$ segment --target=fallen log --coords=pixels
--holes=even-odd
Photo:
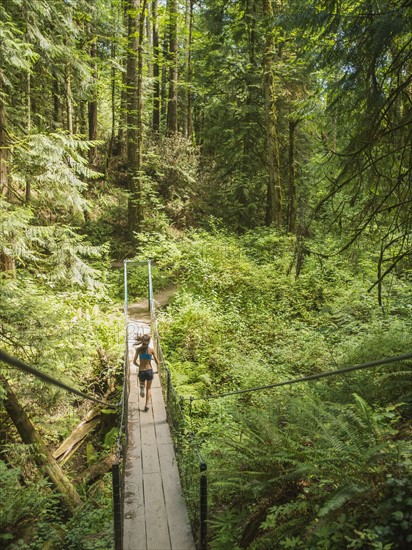
[[[59,463],[63,464],[69,460],[70,458],[77,450],[81,446],[85,439],[94,429],[99,424],[101,412],[100,408],[96,407],[89,411],[84,419],[76,426],[72,432],[62,443],[57,450],[53,451],[53,456]]]
[[[61,464],[65,464],[81,446],[87,437],[98,425],[102,418],[101,407],[94,407],[87,413],[85,418],[77,425],[71,433],[53,453],[54,458]],[[114,369],[110,366],[107,354],[104,349],[99,347],[97,351],[101,365],[102,379],[107,387],[107,390],[103,397],[106,401],[116,391],[115,380],[113,373]]]
[[[95,482],[98,478],[102,476],[109,471],[110,471],[115,461],[115,453],[113,452],[103,460],[95,464],[83,472],[76,478],[75,483],[85,483],[89,485]]]

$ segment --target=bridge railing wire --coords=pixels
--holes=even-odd
[[[151,280],[150,261],[149,264],[149,303],[151,318],[151,330],[154,343],[159,362],[159,374],[165,400],[167,418],[171,431],[184,495],[195,541],[198,550],[207,550],[207,465],[202,458],[195,434],[191,431],[190,420],[191,410],[188,410],[184,400],[178,393],[174,387],[170,370],[167,365],[164,357],[159,334],[155,302]]]
[[[128,330],[126,325],[126,334],[125,338],[126,342],[125,348],[123,370],[123,380],[120,407],[120,415],[118,435],[115,446],[115,460],[112,469],[113,501],[114,533],[115,550],[123,550],[123,526],[124,512],[123,508],[124,500],[124,474],[124,465],[126,460],[127,438],[128,431],[127,420],[129,387],[128,379],[129,381],[128,334]]]
[[[125,340],[123,366],[123,379],[120,408],[119,431],[115,446],[115,460],[112,469],[113,499],[114,534],[115,550],[123,550],[123,544],[124,504],[125,480],[125,475],[124,466],[126,462],[126,455],[128,440],[128,410],[129,382],[129,371],[130,367],[129,358],[129,339],[135,335],[130,334],[128,319],[128,273],[127,268],[128,264],[134,265],[141,262],[135,262],[128,260],[124,260],[124,310]]]
[[[112,409],[118,409],[120,416],[118,436],[115,447],[115,459],[112,469],[113,501],[115,550],[122,550],[123,532],[123,511],[122,507],[123,499],[124,475],[123,467],[127,433],[127,402],[128,390],[127,386],[128,376],[127,335],[126,337],[126,349],[124,363],[124,379],[120,404],[117,406],[80,391],[38,369],[27,364],[15,357],[11,356],[2,350],[0,350],[0,363],[5,363],[24,372],[32,375],[40,379],[48,384],[52,385],[83,398]]]

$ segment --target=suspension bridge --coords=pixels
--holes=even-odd
[[[119,434],[116,445],[115,462],[112,469],[115,550],[207,550],[207,468],[197,447],[191,443],[195,438],[187,426],[183,400],[174,389],[169,371],[164,360],[157,326],[156,303],[153,293],[151,273],[151,262],[124,261],[124,288],[125,342],[123,383],[120,403],[116,406],[70,386],[0,350],[0,361],[37,377],[50,384],[106,407],[116,408],[119,412]],[[152,397],[150,409],[145,412],[145,400],[139,394],[137,367],[133,364],[136,338],[149,332],[159,360],[159,366],[152,385]],[[267,385],[202,397],[190,398],[190,405],[193,400],[215,399],[232,395],[258,391],[310,381],[383,365],[389,365],[412,358],[412,353],[370,361],[370,362]],[[147,262],[148,274],[148,305],[128,306],[128,267]],[[190,511],[186,507],[185,502],[190,504]],[[181,460],[177,460],[176,452]]]
[[[138,263],[125,260],[124,266],[124,279],[125,297],[124,312],[126,321],[124,386],[122,398],[122,409],[121,432],[119,439],[118,460],[119,468],[114,468],[114,487],[119,486],[118,494],[115,500],[115,528],[116,550],[193,550],[205,547],[205,543],[199,540],[195,543],[183,494],[172,435],[170,430],[162,386],[162,379],[166,378],[169,392],[167,396],[168,402],[170,397],[170,375],[165,368],[157,327],[156,306],[160,303],[154,299],[151,276],[151,262],[148,260],[148,299],[147,308],[141,305],[128,306],[128,269]],[[138,380],[138,368],[133,362],[136,346],[136,338],[145,334],[152,334],[151,347],[155,347],[159,361],[159,367],[152,365],[155,375],[152,385],[151,402],[148,411],[145,411],[145,397],[140,396]]]

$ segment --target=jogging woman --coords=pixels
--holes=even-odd
[[[145,334],[139,339],[140,343],[136,350],[133,362],[139,369],[138,375],[140,388],[140,396],[143,398],[146,394],[146,399],[144,411],[146,413],[149,409],[149,405],[151,397],[151,387],[153,379],[153,370],[151,362],[153,358],[157,366],[159,365],[158,359],[155,350],[149,346],[151,338],[149,334]]]

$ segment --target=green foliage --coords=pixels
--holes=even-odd
[[[97,289],[100,285],[99,281],[100,273],[85,262],[84,258],[101,258],[108,248],[92,246],[72,227],[66,224],[82,223],[89,207],[84,195],[87,186],[84,180],[98,177],[96,173],[88,168],[82,154],[88,150],[90,144],[62,133],[33,134],[13,146],[13,162],[9,170],[10,184],[17,194],[30,191],[28,204],[23,206],[10,199],[0,199],[0,251],[13,259],[16,263],[18,268],[23,266],[54,284],[63,282]]]
[[[180,229],[192,226],[195,222],[196,216],[195,207],[201,174],[199,170],[199,152],[191,140],[188,140],[179,135],[171,137],[166,137],[149,145],[145,161],[145,170],[151,183],[144,191],[144,199],[147,213],[145,225],[147,231],[155,229],[159,230],[162,226],[165,230],[167,226],[166,219],[172,225]],[[168,217],[162,218],[162,213]],[[150,187],[153,191],[150,195]]]
[[[86,158],[82,155],[91,147],[91,143],[62,132],[50,133],[32,134],[22,141],[17,143],[13,148],[14,155],[12,169],[10,175],[12,181],[16,188],[25,189],[29,184],[31,194],[30,203],[37,213],[38,219],[46,224],[52,220],[58,218],[60,222],[78,223],[84,220],[84,212],[88,210],[88,205],[83,193],[87,187],[86,181],[95,179],[100,175],[88,167]]]
[[[410,248],[408,232],[410,213],[408,205],[411,151],[408,142],[411,125],[411,109],[405,107],[405,101],[410,102],[410,91],[404,92],[410,82],[408,65],[411,54],[410,27],[411,8],[400,1],[379,4],[372,11],[369,1],[347,2],[336,4],[309,2],[290,2],[291,14],[295,29],[303,34],[301,55],[311,59],[318,73],[320,96],[324,111],[319,117],[323,152],[329,153],[321,168],[324,177],[329,182],[319,197],[316,212],[341,234],[343,246],[348,246],[359,241],[369,247],[374,241],[380,244],[380,252],[377,258],[378,277],[389,273],[400,264],[409,269]],[[314,48],[314,39],[320,46]],[[320,165],[319,156],[315,162]]]
[[[408,541],[411,534],[403,518],[411,516],[409,499],[400,507],[394,493],[411,484],[410,439],[406,426],[410,415],[410,361],[373,369],[360,371],[315,383],[192,403],[188,430],[192,431],[209,468],[211,547],[243,547],[258,550],[269,548],[339,548],[347,545],[394,548],[394,540]],[[219,230],[212,234],[199,231],[149,242],[154,255],[169,270],[172,257],[182,285],[170,306],[160,317],[163,351],[170,365],[176,390],[183,396],[208,396],[267,384],[410,351],[410,320],[408,312],[409,290],[395,276],[385,288],[386,310],[382,311],[367,290],[374,273],[368,252],[324,259],[312,254],[297,279],[289,272],[295,241],[266,228],[235,238]],[[194,497],[188,491],[189,505],[196,507]],[[332,237],[327,246],[335,246]]]
[[[62,541],[62,545],[69,550],[109,550],[114,548],[113,522],[112,511],[112,499],[110,473],[106,477],[106,481],[103,491],[100,486],[89,499],[88,503],[71,518],[65,527],[66,533]]]
[[[4,461],[0,459],[0,486],[2,498],[2,509],[0,515],[0,540],[3,548],[17,548],[16,544],[8,545],[16,540],[16,533],[23,537],[26,532],[32,531],[30,538],[37,541],[40,536],[40,525],[57,517],[58,507],[58,497],[51,492],[48,482],[42,479],[38,480],[26,479],[24,484],[21,483],[21,469],[8,467]],[[33,531],[33,526],[39,522]]]
[[[7,351],[81,389],[102,393],[105,368],[118,377],[124,328],[121,316],[123,272],[107,272],[109,256],[153,260],[154,289],[178,283],[178,294],[160,317],[164,351],[179,395],[203,397],[244,389],[411,351],[410,276],[411,76],[410,5],[400,0],[372,4],[366,0],[334,2],[294,1],[273,4],[274,19],[267,22],[262,2],[207,0],[193,10],[192,44],[180,4],[179,126],[190,117],[193,134],[164,137],[164,108],[159,133],[149,136],[154,83],[152,43],[144,38],[143,158],[139,182],[144,219],[137,234],[128,236],[125,77],[127,23],[121,0],[61,2],[10,0],[0,6],[0,86],[1,136],[0,265],[16,267],[0,278],[0,343]],[[188,424],[208,461],[211,478],[211,548],[224,548],[405,548],[411,545],[411,475],[410,452],[411,381],[409,361],[286,389],[247,393],[211,401],[193,401]],[[0,482],[9,496],[7,530],[17,548],[110,548],[113,540],[107,489],[91,488],[85,508],[65,527],[48,487],[37,480],[14,446],[4,447],[11,467],[0,471]],[[49,443],[58,444],[84,413],[77,401],[22,374],[6,370],[25,407]],[[284,224],[294,205],[298,221],[292,235],[260,227],[266,217],[268,165],[263,69],[268,28],[273,32],[272,68]],[[135,267],[129,271],[129,300],[146,297],[146,267]],[[83,139],[93,127],[88,116],[96,105],[99,138],[110,140],[110,147]],[[112,445],[116,428],[107,433],[104,442],[89,442],[89,460]],[[159,6],[160,42],[166,40],[167,8]],[[193,443],[179,434],[182,454],[193,453]],[[167,56],[160,52],[161,74],[169,71]],[[26,516],[31,525],[21,538],[18,523],[25,527]],[[89,162],[108,174],[107,179],[90,168]],[[15,490],[23,515],[11,500]],[[227,233],[227,227],[243,234],[240,238]],[[14,431],[6,426],[7,437],[14,439]],[[188,492],[195,503],[194,482]],[[291,196],[295,179],[296,205]],[[190,229],[208,226],[208,232]],[[37,505],[43,502],[47,518]]]
[[[244,537],[253,542],[250,547],[255,549],[266,548],[269,540],[272,546],[281,548],[340,547],[344,540],[361,540],[363,530],[374,529],[382,542],[407,541],[412,535],[406,522],[401,521],[411,514],[411,499],[394,501],[392,491],[395,485],[410,485],[412,481],[409,455],[410,445],[402,441],[392,442],[388,437],[392,432],[381,415],[377,415],[357,396],[354,403],[343,406],[318,400],[316,395],[305,391],[305,400],[290,397],[285,407],[266,400],[259,411],[240,416],[240,427],[233,432],[227,430],[227,435],[219,445],[219,451],[213,451],[208,460],[212,467],[212,490],[221,507],[224,502],[232,502],[236,507],[238,517],[234,523],[244,524],[239,541]],[[219,547],[220,534],[217,530],[215,544]],[[290,546],[292,539],[297,546]],[[377,494],[380,504],[376,506]],[[402,489],[397,496],[401,497]]]

